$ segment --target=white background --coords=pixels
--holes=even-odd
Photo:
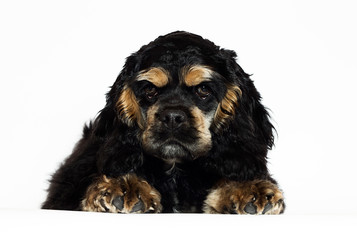
[[[47,181],[65,157],[69,155],[76,141],[80,138],[83,125],[95,116],[105,103],[105,94],[114,82],[124,63],[126,57],[158,36],[177,30],[185,30],[204,36],[222,47],[234,50],[238,53],[238,62],[247,73],[253,74],[252,78],[263,97],[263,102],[272,112],[272,117],[278,133],[275,147],[270,153],[269,168],[285,193],[287,205],[286,214],[357,214],[356,142],[357,128],[356,102],[357,58],[356,8],[353,1],[196,1],[83,1],[38,1],[0,1],[0,152],[0,209],[39,209],[46,196]]]

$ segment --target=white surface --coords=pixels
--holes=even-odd
[[[206,215],[202,214],[142,214],[130,215],[57,211],[0,211],[0,222],[1,226],[0,237],[4,239],[102,239],[123,239],[124,237],[132,239],[230,239],[278,239],[356,239],[357,235],[355,231],[357,224],[357,215],[293,215],[271,216]]]
[[[357,205],[353,202],[357,197],[356,185],[357,179],[356,138],[357,134],[356,99],[357,62],[356,9],[353,1],[131,1],[38,1],[0,1],[0,107],[1,111],[0,126],[1,165],[0,172],[0,207],[10,209],[38,209],[46,194],[47,180],[71,150],[80,137],[83,124],[94,116],[106,104],[104,95],[116,78],[127,56],[158,36],[176,30],[187,30],[201,35],[226,48],[237,51],[239,63],[252,77],[263,98],[263,102],[270,108],[279,135],[276,140],[276,146],[270,154],[270,170],[285,192],[288,214],[310,214],[357,213]],[[32,220],[32,213],[24,217],[31,226],[38,221],[53,230],[52,222],[45,222],[48,213],[40,213],[40,220]],[[313,228],[313,222],[323,220],[323,216],[301,223]],[[60,214],[63,224],[53,216],[49,219],[63,226],[67,215]],[[272,227],[271,234],[275,234],[279,226],[267,224]],[[339,221],[331,217],[330,227]],[[303,234],[299,228],[290,234]],[[15,224],[18,215],[10,216]],[[253,225],[257,218],[248,218]],[[289,216],[275,219],[293,219]],[[202,218],[195,216],[193,223]],[[25,220],[18,220],[23,225]]]

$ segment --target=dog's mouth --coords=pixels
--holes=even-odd
[[[160,157],[167,160],[168,161],[174,161],[179,162],[184,159],[188,160],[192,158],[190,150],[181,142],[175,139],[171,138],[162,143],[158,150]]]
[[[183,140],[177,137],[170,135],[170,136],[163,134],[156,134],[148,138],[143,143],[143,147],[146,153],[153,156],[171,163],[176,162],[180,162],[194,159],[193,157],[194,153],[191,145],[194,145],[194,143],[190,144]]]

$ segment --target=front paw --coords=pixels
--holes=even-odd
[[[275,184],[265,180],[256,180],[242,183],[231,181],[224,181],[211,190],[205,201],[203,209],[205,213],[224,213],[247,214],[279,214],[283,213],[285,206],[282,193]]]
[[[148,184],[148,182],[138,177],[134,174],[129,174],[116,178],[108,178],[103,175],[88,188],[85,197],[80,204],[83,211],[105,212],[120,213],[133,213],[160,212],[162,208],[160,203],[161,197],[159,192],[154,188]]]

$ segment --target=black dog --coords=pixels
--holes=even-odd
[[[273,127],[269,120],[269,115],[260,102],[260,96],[249,77],[235,61],[235,52],[222,49],[210,41],[186,32],[175,32],[158,38],[130,56],[107,96],[107,103],[93,122],[84,128],[83,136],[69,157],[53,176],[49,190],[48,198],[43,205],[43,209],[61,209],[125,213],[140,212],[189,212],[259,214],[281,214],[285,207],[282,193],[268,172],[266,158],[267,152],[273,145]]]

